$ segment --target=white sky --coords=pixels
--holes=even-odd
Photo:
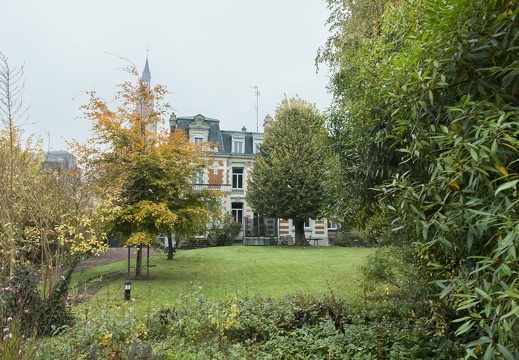
[[[285,95],[292,97],[297,95],[324,111],[329,105],[331,97],[327,92],[328,72],[323,66],[317,74],[313,59],[328,36],[328,27],[324,25],[329,13],[323,0],[56,0],[0,0],[2,18],[0,22],[0,50],[7,57],[11,67],[25,66],[25,84],[24,103],[29,106],[29,124],[24,127],[25,134],[34,133],[44,139],[46,148],[65,148],[65,142],[74,139],[84,142],[89,136],[90,122],[82,116],[80,106],[89,101],[85,91],[94,90],[107,101],[112,100],[118,84],[131,79],[130,75],[121,71],[128,63],[110,54],[116,54],[133,62],[142,74],[148,49],[152,84],[165,85],[172,92],[166,98],[178,116],[202,115],[219,119],[221,128],[227,130],[238,130],[245,125],[248,131],[256,131],[256,101],[254,85],[259,86],[259,129],[266,114],[274,115],[275,108]]]

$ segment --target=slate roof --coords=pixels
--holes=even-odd
[[[243,136],[245,141],[245,147],[243,155],[254,155],[253,141],[253,137],[251,132],[236,131],[227,131],[223,130],[222,132],[221,130],[224,148],[224,152],[230,154],[232,150],[232,136]],[[238,153],[234,155],[239,155]]]
[[[205,123],[209,125],[208,141],[213,143],[218,144],[218,153],[223,154],[232,154],[232,136],[243,136],[245,141],[245,146],[244,153],[240,154],[233,153],[233,155],[254,155],[254,139],[253,134],[260,134],[249,132],[240,131],[220,130],[220,120],[211,118],[204,118]],[[194,120],[195,116],[189,116],[185,117],[177,117],[176,129],[181,129],[187,133],[189,133],[189,126]]]

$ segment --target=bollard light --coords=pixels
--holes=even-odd
[[[130,280],[126,280],[125,285],[125,300],[130,300],[131,285],[131,281]]]

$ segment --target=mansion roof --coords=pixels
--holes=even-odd
[[[207,134],[207,138],[204,140],[218,145],[218,153],[221,154],[246,155],[255,155],[255,140],[262,140],[264,134],[256,132],[247,132],[244,127],[243,131],[223,130],[220,129],[220,120],[212,118],[207,118],[200,114],[195,116],[177,117],[172,115],[170,119],[170,125],[171,129],[179,129],[185,131],[190,137],[193,133],[198,131]],[[233,139],[241,139],[245,145],[242,153],[233,152]]]

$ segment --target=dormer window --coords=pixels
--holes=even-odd
[[[259,151],[259,144],[260,146],[262,142],[260,140],[254,139],[254,152],[255,154],[259,153],[260,149]]]
[[[190,142],[193,142],[197,144],[208,141],[210,126],[205,120],[204,116],[199,114],[194,117],[194,121],[188,125],[189,132],[189,136]]]
[[[253,138],[253,153],[256,154],[260,152],[259,145],[261,145],[263,142],[263,135],[254,135]]]
[[[241,154],[243,154],[245,150],[245,138],[243,137],[237,137],[233,136],[232,141],[232,153]]]

